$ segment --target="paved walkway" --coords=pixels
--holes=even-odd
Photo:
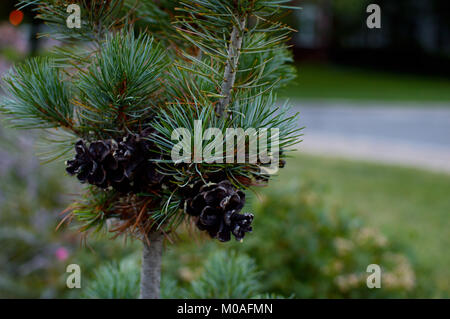
[[[305,126],[303,141],[298,148],[302,151],[309,153],[375,161],[379,162],[392,163],[440,171],[450,172],[450,104],[409,105],[391,104],[373,104],[355,105],[355,101],[351,103],[341,102],[294,101],[295,110],[300,112],[300,125]]]

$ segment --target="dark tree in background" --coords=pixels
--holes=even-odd
[[[448,76],[450,72],[450,2],[443,0],[400,0],[396,1],[382,0],[375,1],[363,0],[324,0],[310,1],[306,0],[295,2],[304,8],[296,13],[296,21],[299,32],[295,39],[297,59],[318,59],[337,63],[381,68],[397,71],[404,71],[429,74],[436,74]],[[369,29],[366,25],[367,16],[366,9],[370,3],[378,4],[381,8],[381,17],[382,25],[381,29]]]

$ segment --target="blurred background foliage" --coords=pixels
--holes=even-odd
[[[212,242],[188,227],[182,230],[175,245],[168,243],[164,259],[163,284],[165,297],[246,298],[268,293],[277,296],[305,298],[323,298],[428,297],[437,294],[442,296],[447,292],[434,290],[425,269],[421,271],[414,254],[405,243],[393,241],[355,215],[332,202],[326,201],[327,190],[325,184],[309,178],[299,182],[295,179],[282,183],[289,178],[282,175],[277,184],[253,197],[246,209],[255,213],[255,231],[242,243],[236,242],[230,245]],[[70,201],[69,193],[75,186],[59,174],[59,168],[52,166],[40,167],[30,154],[29,142],[25,138],[21,144],[16,143],[0,158],[9,160],[9,164],[2,170],[0,230],[1,261],[0,276],[0,297],[69,297],[134,298],[138,292],[140,244],[131,240],[126,243],[93,237],[85,243],[70,229],[54,230],[59,221],[58,214]],[[65,267],[71,263],[80,264],[82,271],[82,289],[67,289]],[[382,289],[368,289],[366,285],[366,266],[373,263],[382,265]],[[2,133],[2,143],[11,143],[11,137]],[[15,157],[11,156],[13,148],[17,149]]]
[[[296,63],[299,70],[299,77],[286,90],[284,95],[288,97],[307,98],[359,100],[364,99],[394,101],[450,101],[450,2],[443,0],[399,0],[395,1],[383,0],[295,0],[291,3],[302,8],[285,17],[285,21],[299,31],[293,35],[291,42]],[[28,54],[35,55],[44,53],[56,43],[45,38],[36,39],[35,34],[45,32],[48,28],[32,17],[32,13],[28,9],[24,11],[24,17],[17,26],[12,25],[11,15],[18,0],[3,0],[1,4],[0,23],[0,72],[5,71],[12,62],[22,59]],[[377,3],[382,9],[382,29],[367,29],[366,22],[368,15],[366,8],[369,3]]]
[[[255,213],[255,231],[242,242],[226,245],[210,242],[192,229],[182,229],[175,245],[168,244],[164,258],[163,297],[248,298],[254,297],[345,298],[450,297],[449,246],[450,176],[402,167],[305,155],[295,155],[272,186],[249,199],[246,209]],[[395,1],[337,0],[293,1],[304,8],[285,19],[299,31],[292,40],[299,77],[282,92],[284,97],[321,100],[392,101],[432,101],[450,102],[450,2],[443,0],[401,0]],[[79,186],[74,180],[62,175],[63,167],[59,164],[41,165],[34,155],[34,137],[0,128],[0,298],[136,298],[139,278],[140,242],[108,240],[107,236],[93,237],[86,241],[70,229],[54,230],[60,221],[60,213],[71,201]],[[57,43],[35,39],[36,32],[46,31],[26,11],[23,22],[13,26],[9,18],[16,0],[3,0],[0,6],[0,75],[12,64],[34,54],[48,54],[48,49]],[[376,2],[383,8],[382,29],[369,31],[365,25],[367,3]],[[67,289],[65,283],[67,276],[66,265],[78,263],[82,270],[82,289]],[[383,270],[382,289],[368,289],[366,267],[372,263],[380,264]]]
[[[394,236],[394,241],[376,228],[377,222],[367,223],[366,212],[358,211],[351,205],[341,206],[347,199],[332,194],[331,182],[317,173],[318,160],[307,156],[293,158],[288,168],[271,187],[252,196],[245,209],[256,214],[254,232],[242,243],[236,242],[226,245],[210,241],[188,226],[182,229],[175,244],[167,243],[164,259],[163,283],[164,297],[237,298],[278,296],[304,298],[443,297],[448,296],[448,283],[437,284],[446,273],[445,261],[429,260],[412,249],[421,240],[408,241],[408,237]],[[8,144],[8,154],[2,149],[0,236],[0,263],[0,298],[30,297],[37,298],[70,297],[132,298],[137,294],[139,278],[140,243],[133,241],[108,240],[107,236],[93,237],[85,241],[70,229],[54,230],[60,220],[59,214],[70,201],[70,194],[77,186],[59,173],[63,169],[53,166],[40,166],[31,154],[31,137],[16,138],[2,131],[2,145]],[[82,271],[82,289],[67,289],[64,283],[68,275],[65,271],[66,266],[72,263],[80,264]],[[382,266],[382,289],[368,289],[366,285],[366,267],[373,262]],[[332,168],[342,172],[342,167],[363,178],[372,167],[356,162],[347,166],[339,161],[340,168]],[[315,160],[311,170],[299,171],[298,166]],[[370,215],[390,215],[389,211],[381,207]],[[403,232],[398,222],[388,233]],[[419,208],[421,214],[426,215],[427,207]],[[383,203],[387,207],[390,203],[387,198]],[[326,162],[321,169],[329,169]],[[430,210],[439,210],[436,204]],[[449,177],[443,183],[450,183]]]

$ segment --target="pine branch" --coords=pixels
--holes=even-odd
[[[258,34],[248,38],[248,43],[246,43],[240,58],[239,65],[239,70],[236,75],[235,90],[251,91],[251,96],[255,96],[263,92],[277,89],[283,86],[295,77],[295,68],[290,64],[293,60],[292,54],[286,45],[279,45],[272,50],[261,52],[254,52],[249,48],[256,47],[254,43],[265,42],[265,34]]]
[[[160,98],[156,94],[161,87],[161,78],[169,63],[162,47],[147,35],[143,34],[136,38],[132,31],[124,31],[109,37],[94,57],[93,61],[87,70],[81,70],[80,77],[77,86],[80,92],[79,107],[80,122],[84,126],[89,127],[93,130],[113,133],[138,125],[147,119],[152,115],[152,109]]]
[[[235,81],[238,63],[241,52],[244,30],[246,26],[247,17],[243,17],[239,19],[239,24],[234,26],[231,35],[230,43],[228,49],[228,57],[224,73],[224,77],[220,93],[223,97],[218,103],[216,109],[216,113],[220,116],[224,116],[226,108],[230,102],[232,91]]]
[[[27,61],[14,67],[3,79],[4,89],[7,95],[0,105],[0,112],[4,114],[8,123],[13,127],[26,129],[47,128],[61,127],[72,131],[76,134],[77,130],[74,124],[73,117],[74,108],[70,101],[70,96],[71,88],[69,82],[65,81],[59,69],[54,67],[50,59],[38,57]]]
[[[171,20],[175,14],[175,9],[179,4],[179,0],[157,0],[159,1],[151,0],[125,0],[125,7],[130,9],[133,13],[130,18],[134,23],[137,28],[144,29],[166,46],[171,46],[175,45],[184,49],[185,45],[184,41],[180,41],[180,37],[177,34],[176,30],[172,27]],[[168,50],[168,54],[174,54],[174,52]]]
[[[212,176],[219,172],[232,183],[243,189],[252,186],[261,175],[262,162],[240,163],[174,163],[170,158],[175,142],[171,135],[177,128],[186,128],[194,139],[211,127],[219,128],[224,137],[228,128],[280,129],[267,140],[269,150],[288,147],[296,143],[300,135],[295,115],[275,106],[274,90],[293,76],[286,44],[292,29],[275,20],[288,0],[143,0],[142,12],[135,10],[134,0],[80,0],[87,15],[80,30],[71,30],[65,27],[65,2],[58,0],[25,0],[26,4],[39,2],[40,17],[52,27],[51,34],[72,45],[59,48],[56,63],[47,59],[30,61],[18,66],[6,79],[7,98],[0,108],[13,126],[25,128],[63,128],[75,134],[60,135],[50,143],[59,148],[59,154],[65,154],[76,136],[81,137],[86,147],[79,148],[68,172],[91,184],[89,200],[75,207],[71,215],[83,222],[83,230],[102,228],[108,218],[119,218],[119,226],[113,230],[117,235],[127,233],[134,235],[173,231],[185,218],[186,197],[179,188],[197,181],[212,181]],[[147,245],[144,249],[143,280],[143,296],[157,296],[160,252]],[[144,188],[120,189],[118,183],[134,186],[138,175],[144,175],[154,170],[165,176],[159,181],[144,180]],[[149,126],[156,131],[145,137],[149,142],[143,151],[132,139]],[[216,149],[209,141],[202,140],[202,149]],[[147,30],[135,35],[137,28],[136,21]],[[225,156],[218,151],[213,153],[216,159]],[[148,35],[149,31],[157,33],[156,40]],[[106,148],[105,154],[98,149],[102,143]],[[199,133],[196,120],[203,121]],[[79,46],[79,40],[87,41],[88,45]],[[155,157],[147,155],[147,151],[159,154]],[[139,167],[141,160],[146,164],[155,165]],[[173,16],[176,7],[178,17]]]
[[[200,50],[201,54],[183,54],[190,62],[189,67],[183,63],[177,62],[178,67],[189,71],[197,76],[198,89],[192,89],[198,91],[207,88],[208,91],[203,93],[215,104],[215,111],[221,118],[234,99],[247,98],[253,98],[261,94],[269,94],[275,88],[280,86],[293,77],[292,69],[284,64],[290,60],[283,51],[287,46],[283,43],[288,40],[292,29],[276,20],[277,16],[287,7],[288,0],[183,0],[179,9],[181,15],[177,16],[175,27],[182,37]],[[209,81],[209,87],[204,85],[205,81]],[[174,82],[175,87],[180,84]]]
[[[23,0],[18,3],[19,8],[23,8],[27,6],[32,6],[32,10],[38,13],[36,17],[40,19],[50,26],[50,30],[46,33],[40,35],[50,37],[68,43],[75,43],[79,41],[94,41],[98,43],[102,40],[107,33],[117,30],[128,24],[129,17],[133,10],[125,9],[124,4],[124,0],[84,0],[72,1],[50,0]],[[67,5],[74,2],[80,5],[81,9],[81,28],[68,28],[66,24],[66,20],[68,16],[67,9]]]

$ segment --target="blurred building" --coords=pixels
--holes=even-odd
[[[300,31],[294,35],[295,54],[297,59],[323,61],[386,69],[394,71],[403,71],[430,74],[437,74],[450,77],[450,0],[292,0],[293,4],[300,6],[303,10],[294,10],[290,23]],[[32,54],[36,53],[38,46],[36,35],[39,30],[39,20],[33,19],[34,15],[30,8],[23,10],[24,16],[23,21],[19,27],[28,26],[29,48]],[[370,3],[378,4],[381,8],[381,29],[369,29],[366,24],[366,20],[369,14],[365,10]],[[17,0],[1,0],[0,5],[0,21],[8,22],[11,12],[16,9]]]
[[[297,58],[304,59],[325,60],[340,63],[379,67],[392,69],[445,75],[450,76],[450,1],[446,0],[335,0],[298,0],[294,2],[303,9],[294,12],[295,19],[294,23],[299,31],[293,39]],[[381,9],[381,29],[369,29],[366,24],[366,20],[370,13],[365,12],[370,3],[378,4]]]

